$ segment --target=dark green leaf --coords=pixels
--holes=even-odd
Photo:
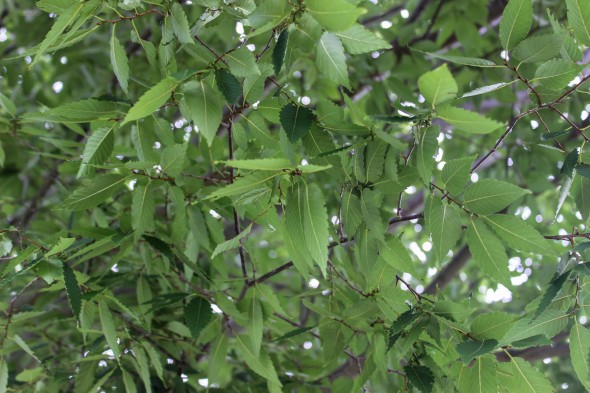
[[[292,104],[287,104],[281,109],[280,116],[280,121],[289,139],[293,144],[306,135],[309,131],[314,120],[314,114],[310,109]]]
[[[275,73],[275,75],[279,75],[283,64],[287,47],[288,39],[288,28],[285,28],[280,34],[277,41],[272,53],[272,61]]]
[[[207,300],[201,297],[195,297],[185,306],[185,320],[193,338],[193,339],[197,339],[202,330],[209,322],[212,316],[211,305]]]

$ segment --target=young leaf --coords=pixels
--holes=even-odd
[[[64,263],[63,268],[64,269],[63,274],[66,292],[73,314],[78,320],[80,313],[82,305],[80,288],[76,278],[73,270],[68,264]]]
[[[132,226],[136,233],[136,237],[140,236],[146,231],[153,231],[155,228],[154,216],[155,208],[155,204],[153,194],[153,187],[151,182],[144,186],[136,186],[133,192],[131,218],[132,222]]]
[[[238,79],[228,71],[224,69],[218,69],[215,73],[215,77],[217,86],[229,104],[235,104],[242,95],[242,88]]]
[[[288,42],[288,28],[285,28],[280,34],[277,41],[272,53],[272,61],[275,73],[275,75],[279,75],[282,67],[285,56],[286,51]]]
[[[320,72],[324,74],[327,78],[346,87],[350,86],[346,61],[346,57],[344,52],[344,48],[338,36],[332,33],[324,32],[317,44],[316,57],[316,63]]]
[[[107,343],[111,349],[113,353],[115,358],[119,358],[121,354],[117,340],[116,330],[113,318],[111,313],[105,301],[98,302],[100,318],[103,332]]]
[[[512,53],[512,56],[523,63],[530,63],[550,60],[558,56],[562,47],[564,39],[564,34],[547,34],[545,35],[533,36],[523,41],[516,47]]]
[[[456,127],[456,129],[472,134],[488,134],[504,126],[503,124],[494,120],[490,119],[475,112],[469,111],[464,109],[447,106],[444,106],[437,108],[438,117],[450,124]]]
[[[128,90],[129,68],[128,60],[126,52],[124,48],[119,41],[115,34],[115,25],[113,25],[110,43],[110,59],[113,70],[122,89],[128,95]]]
[[[530,191],[525,189],[520,188],[512,184],[503,181],[491,179],[485,179],[473,184],[466,189],[464,196],[464,203],[468,210],[477,214],[485,215],[497,212],[503,209],[522,196],[530,193]]]
[[[178,80],[169,77],[162,80],[151,88],[143,95],[140,98],[129,111],[122,123],[122,125],[135,120],[151,115],[170,99],[172,93],[179,84]]]
[[[343,31],[335,33],[341,40],[348,53],[353,54],[359,54],[372,52],[391,48],[391,45],[386,41],[361,25],[355,23],[353,26]]]
[[[482,221],[471,219],[466,234],[467,243],[475,261],[482,270],[485,273],[492,279],[508,288],[512,287],[508,270],[508,258],[501,242]]]
[[[305,107],[292,104],[287,104],[280,110],[280,121],[285,131],[290,142],[295,143],[296,142],[308,133],[314,120],[314,115],[312,111]]]
[[[193,339],[197,339],[202,330],[209,322],[212,317],[211,304],[206,299],[196,296],[185,306],[185,320],[193,338]]]
[[[182,171],[184,164],[186,160],[186,156],[187,144],[175,144],[165,148],[162,153],[160,164],[162,173],[163,173],[171,177],[175,177],[179,176]]]
[[[194,42],[192,36],[190,32],[189,23],[185,13],[182,7],[179,3],[174,3],[171,8],[171,15],[172,27],[177,38],[180,43],[185,44],[191,44]]]
[[[122,187],[129,178],[124,176],[113,174],[105,174],[85,181],[83,185],[79,187],[60,204],[59,209],[82,210],[95,207],[106,200]]]
[[[577,40],[582,44],[590,47],[590,3],[584,0],[566,0],[568,21],[572,29]]]
[[[445,165],[442,171],[441,176],[443,182],[442,187],[453,195],[458,195],[464,192],[468,181],[469,181],[470,171],[472,164],[476,157],[475,155],[469,157],[461,158],[448,161]]]
[[[431,103],[433,108],[437,105],[446,101],[456,98],[458,91],[458,87],[456,82],[449,70],[447,65],[445,64],[436,69],[422,75],[418,80],[418,86],[420,91],[426,100]]]
[[[533,19],[533,13],[532,0],[510,0],[503,13],[499,30],[502,47],[506,50],[511,50],[521,41],[527,36],[532,25]]]
[[[559,255],[551,246],[550,241],[545,239],[538,231],[523,220],[512,215],[495,214],[484,218],[488,224],[505,243],[511,248],[525,252],[535,253],[554,256]]]
[[[588,391],[590,389],[590,331],[584,326],[579,324],[576,318],[574,318],[575,321],[570,332],[570,355],[574,369],[580,381]]]
[[[435,163],[434,156],[438,147],[437,139],[440,133],[440,129],[439,126],[431,126],[426,128],[421,129],[418,135],[416,150],[417,164],[418,171],[424,183],[429,185],[430,183],[432,172]]]
[[[224,103],[218,91],[212,87],[208,80],[198,80],[196,89],[186,93],[184,99],[184,105],[181,103],[181,109],[187,118],[191,119],[197,127],[199,132],[203,135],[209,146],[212,144],[222,119]]]
[[[343,31],[353,26],[359,16],[363,14],[365,10],[361,8],[358,8],[345,0],[307,0],[305,4],[308,12],[312,15],[314,19],[322,25],[322,27],[328,31]]]

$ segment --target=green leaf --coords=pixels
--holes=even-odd
[[[63,238],[61,236],[57,244],[50,249],[45,255],[46,258],[56,255],[64,251],[70,247],[76,240],[76,238]]]
[[[245,77],[243,84],[243,92],[244,100],[249,103],[252,104],[260,100],[264,91],[265,83],[268,77],[273,74],[273,67],[269,64],[264,63],[259,65],[260,69],[260,75],[249,75]]]
[[[122,89],[127,95],[128,93],[129,65],[127,55],[125,50],[115,35],[115,25],[113,25],[110,43],[110,59],[113,70]]]
[[[590,331],[584,326],[579,324],[576,318],[570,332],[570,355],[574,369],[580,381],[586,389],[590,390]]]
[[[353,189],[343,192],[341,208],[342,219],[347,236],[352,236],[357,232],[358,228],[362,221],[362,213],[360,205],[360,200],[357,195],[353,194]]]
[[[198,130],[205,138],[210,147],[212,143],[222,120],[224,103],[218,91],[212,87],[208,81],[204,80],[198,80],[196,89],[186,93],[184,99],[184,105],[181,104],[181,109],[187,118],[192,120],[195,124]]]
[[[511,286],[510,276],[508,272],[508,258],[501,242],[482,221],[471,219],[466,234],[467,243],[475,261],[484,273],[492,279],[508,288],[512,287]]]
[[[404,367],[405,374],[409,381],[411,385],[418,389],[423,393],[429,393],[433,391],[434,381],[434,375],[430,369],[424,366],[413,364]]]
[[[407,272],[411,273],[415,272],[415,265],[411,258],[407,248],[402,243],[400,239],[394,235],[391,235],[380,244],[379,251],[381,257],[391,266],[400,272]]]
[[[133,192],[131,215],[132,226],[135,232],[137,238],[147,231],[153,231],[155,227],[154,217],[155,207],[152,182],[145,186],[141,185],[136,186]]]
[[[137,388],[133,378],[133,375],[126,371],[122,368],[121,370],[123,378],[123,381],[125,388],[126,393],[137,393]]]
[[[483,179],[469,186],[465,192],[464,197],[464,202],[467,209],[474,213],[485,215],[497,212],[503,209],[522,196],[530,193],[530,191],[525,189],[520,188],[512,184],[503,181],[491,179]]]
[[[101,323],[103,332],[108,345],[111,349],[114,355],[114,357],[118,359],[121,355],[121,354],[117,340],[116,330],[113,318],[111,313],[105,301],[102,301],[98,303],[100,318]]]
[[[220,69],[216,71],[215,76],[217,86],[229,104],[235,104],[242,95],[242,88],[238,79],[228,71],[224,69]]]
[[[285,28],[280,34],[277,41],[272,53],[272,61],[275,73],[275,75],[279,75],[282,67],[285,56],[286,51],[288,42],[288,28]]]
[[[499,340],[507,333],[513,324],[516,317],[515,315],[503,312],[490,312],[477,316],[473,321],[470,327],[471,335],[481,340],[486,340],[490,339]]]
[[[560,59],[555,59],[542,64],[537,70],[535,74],[535,80],[545,87],[552,90],[560,90],[568,85],[576,76],[581,71],[582,66],[576,64],[566,60]]]
[[[537,317],[533,319],[526,317],[521,319],[515,323],[512,327],[500,341],[500,346],[504,346],[514,342],[518,341],[539,335],[543,335],[551,337],[564,329],[567,325],[569,316],[562,311],[553,309],[547,309]]]
[[[262,343],[264,326],[264,322],[263,318],[261,302],[257,297],[257,292],[253,291],[250,301],[248,305],[248,310],[247,314],[249,323],[247,329],[253,352],[257,355],[260,353]]]
[[[328,31],[343,31],[353,26],[359,16],[363,14],[365,10],[361,8],[357,8],[346,0],[308,0],[305,2],[307,11],[322,25],[322,27]]]
[[[269,356],[266,352],[261,350],[258,355],[252,350],[251,345],[244,336],[236,336],[236,342],[238,343],[238,347],[246,364],[255,372],[275,385],[282,386],[279,380],[275,369]]]
[[[155,112],[170,99],[173,91],[177,88],[179,81],[170,77],[169,77],[162,80],[151,88],[145,93],[140,98],[129,111],[122,123],[122,125],[132,121],[137,120],[150,115]]]
[[[388,146],[387,144],[379,140],[374,140],[369,143],[366,148],[365,155],[366,182],[377,182],[381,177],[383,173],[385,161],[385,156]]]
[[[590,47],[590,3],[584,0],[566,0],[568,21],[572,29],[577,40],[582,44]]]
[[[253,53],[244,46],[236,50],[229,52],[224,57],[227,63],[232,74],[238,77],[245,77],[251,75],[259,75],[260,73]]]
[[[564,35],[552,34],[547,34],[545,35],[533,36],[523,41],[516,47],[512,53],[512,56],[523,63],[529,63],[545,61],[549,60],[558,56],[562,47],[564,39]]]
[[[294,143],[306,135],[309,131],[314,120],[314,115],[312,111],[305,107],[292,104],[287,104],[280,110],[280,122],[287,135],[290,142]]]
[[[472,366],[463,368],[458,383],[459,391],[462,393],[471,393],[475,392],[480,393],[498,393],[498,379],[496,373],[496,363],[493,358],[487,357],[481,357],[476,359]]]
[[[342,325],[335,321],[329,321],[320,325],[320,337],[322,348],[323,361],[326,365],[337,359],[342,353],[346,345],[343,329]]]
[[[383,241],[387,227],[387,222],[383,218],[380,212],[380,208],[383,201],[383,194],[378,191],[376,191],[366,188],[362,190],[360,201],[362,215],[366,226],[374,237],[379,240]]]
[[[303,244],[295,244],[295,246],[305,250],[321,269],[324,275],[326,271],[328,258],[328,217],[325,205],[324,195],[316,184],[309,185],[304,181],[299,181],[287,192],[287,199],[288,203],[285,214],[284,220],[287,231],[292,235],[294,239],[302,241]]]
[[[510,0],[503,13],[499,30],[502,47],[506,50],[511,50],[528,35],[533,22],[533,13],[532,0]]]
[[[73,270],[68,264],[64,263],[63,268],[63,274],[66,292],[73,314],[77,318],[79,317],[81,310],[82,305],[80,288]]]
[[[570,153],[568,153],[565,159],[561,168],[560,172],[571,178],[573,177],[573,172],[576,167],[578,163],[579,156],[579,152],[578,148],[574,148]]]
[[[206,327],[212,317],[211,304],[205,299],[201,297],[195,297],[185,306],[185,320],[193,338],[193,339],[197,339],[202,330]]]
[[[463,94],[460,98],[465,98],[486,94],[495,91],[507,86],[511,85],[513,83],[499,82],[501,83],[496,83],[491,85],[480,87],[468,92]]]
[[[189,23],[185,13],[184,12],[181,5],[178,3],[174,3],[170,10],[171,12],[170,17],[171,15],[172,26],[174,33],[178,39],[179,42],[185,44],[191,44],[194,42],[192,36],[190,32]]]
[[[245,238],[250,232],[252,228],[252,224],[241,231],[239,235],[235,236],[235,237],[217,245],[213,253],[210,258],[213,259],[218,255],[230,250],[234,249],[239,247],[241,243],[241,240]]]
[[[228,350],[228,339],[227,335],[222,331],[221,334],[213,343],[209,354],[208,365],[208,371],[207,375],[211,384],[215,383],[216,384],[220,383],[225,368]]]
[[[346,87],[350,86],[348,74],[348,68],[346,62],[346,58],[343,45],[337,35],[325,31],[317,44],[316,57],[316,64],[321,73],[331,80]]]
[[[114,102],[110,101],[96,99],[90,99],[72,102],[71,102],[49,110],[44,113],[51,116],[56,116],[83,122],[101,119],[106,120],[117,117],[123,113],[120,110],[120,105]]]
[[[462,234],[462,227],[460,215],[453,206],[447,203],[443,203],[437,198],[433,198],[431,207],[428,213],[428,228],[431,234],[433,248],[438,261],[442,263],[448,254],[449,250],[453,249]]]
[[[152,391],[151,378],[151,374],[149,368],[148,359],[144,349],[137,345],[133,347],[133,353],[137,362],[139,370],[138,370],[147,393],[151,393]]]
[[[87,141],[84,147],[84,151],[82,157],[82,162],[78,173],[78,177],[85,173],[88,164],[95,164],[99,165],[104,163],[109,156],[113,153],[115,139],[113,129],[113,127],[103,127],[94,131]]]
[[[380,50],[390,49],[391,45],[386,41],[361,25],[355,23],[353,26],[343,31],[335,33],[341,40],[348,53],[353,54],[359,54],[368,53]]]
[[[165,148],[162,153],[160,164],[162,173],[163,173],[171,177],[178,177],[181,173],[186,160],[186,156],[187,144],[175,144]]]
[[[447,65],[445,64],[436,69],[422,75],[418,80],[418,86],[420,91],[426,100],[431,103],[433,108],[439,104],[450,100],[456,98],[458,91],[458,87],[456,82],[449,70]]]
[[[165,385],[164,372],[164,368],[162,364],[160,356],[160,352],[155,349],[148,341],[142,341],[141,343],[144,348],[149,356],[150,362],[156,371],[156,373],[160,379]]]
[[[437,139],[440,133],[440,129],[439,126],[431,126],[426,128],[420,129],[417,140],[416,153],[418,171],[424,183],[429,185],[431,180],[432,172],[435,163],[434,156],[436,153],[438,146]]]
[[[511,215],[495,214],[484,218],[488,224],[505,243],[511,248],[519,251],[553,256],[557,256],[560,254],[552,248],[550,241],[545,239],[538,231],[523,220],[518,217]]]
[[[521,393],[548,393],[556,391],[554,390],[549,382],[542,373],[525,360],[520,358],[512,357],[510,365],[512,373],[511,377],[507,377],[505,380],[507,386],[513,391]]]
[[[457,64],[470,66],[475,67],[480,67],[484,68],[493,67],[504,67],[496,64],[492,61],[486,59],[467,57],[444,54],[440,54],[431,52],[426,52],[412,48],[412,50],[421,53],[428,55],[441,60]]]
[[[80,210],[88,209],[95,207],[106,200],[122,187],[129,178],[124,176],[112,174],[105,174],[85,181],[83,185],[79,187],[59,205],[59,209]]]
[[[477,113],[460,108],[457,108],[448,106],[445,106],[437,108],[437,117],[454,126],[458,130],[466,132],[470,134],[488,134],[504,126],[504,124],[488,118]]]
[[[7,362],[4,357],[0,357],[0,392],[7,392],[9,374],[8,373],[8,367]]]
[[[277,172],[255,172],[247,176],[241,177],[235,180],[234,183],[230,184],[218,189],[205,197],[204,199],[211,199],[213,200],[229,196],[242,195],[247,192],[257,189],[266,187],[266,183],[277,176]]]
[[[475,155],[467,157],[451,160],[446,163],[442,170],[441,177],[443,182],[442,187],[453,195],[458,195],[464,192],[470,177],[470,169],[476,157]]]
[[[498,341],[493,339],[489,340],[477,341],[470,340],[466,340],[456,345],[455,349],[460,356],[463,362],[467,364],[471,362],[475,358],[479,356],[484,355],[490,352],[496,348]],[[479,361],[486,359],[487,358],[481,358],[476,361],[476,366]],[[481,391],[480,389],[472,390],[473,391]],[[478,370],[478,372],[482,372],[482,370]],[[494,375],[495,373],[495,366],[494,368]],[[495,391],[497,392],[497,386]]]
[[[277,171],[281,171],[286,169],[290,169],[296,167],[289,160],[280,158],[266,158],[264,159],[233,160],[225,161],[221,161],[224,165],[235,168],[242,169],[252,170]]]

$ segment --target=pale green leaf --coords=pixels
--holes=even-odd
[[[472,164],[476,157],[475,155],[473,156],[451,160],[446,163],[442,171],[441,176],[443,182],[442,187],[454,195],[458,195],[464,192],[470,177],[470,171]]]
[[[436,154],[438,147],[437,139],[440,133],[440,129],[439,126],[432,126],[420,129],[417,139],[416,154],[417,165],[418,171],[424,183],[429,185],[431,180],[432,172],[435,163],[434,156]]]
[[[256,291],[252,291],[252,295],[249,302],[248,307],[248,319],[249,323],[247,329],[251,345],[251,348],[254,354],[259,355],[262,343],[263,335],[264,323],[262,311],[262,307]]]
[[[160,164],[162,173],[163,173],[171,177],[176,177],[180,175],[186,160],[186,156],[187,144],[175,144],[165,148],[162,153]]]
[[[461,219],[455,207],[447,203],[443,203],[437,198],[433,198],[429,213],[428,224],[428,228],[431,234],[432,241],[434,252],[439,262],[442,263],[450,250],[452,250],[462,234],[462,228]]]
[[[461,376],[458,382],[458,388],[461,393],[498,393],[498,381],[496,373],[496,363],[491,357],[478,357],[471,366],[462,370]]]
[[[433,108],[437,105],[446,101],[456,98],[458,91],[458,87],[456,82],[449,70],[447,65],[445,64],[436,69],[422,75],[418,80],[418,86],[420,91],[426,100],[431,103]]]
[[[121,352],[119,346],[117,342],[117,337],[115,325],[112,315],[105,301],[98,302],[99,309],[100,319],[104,336],[108,345],[111,349],[116,359],[121,356]]]
[[[137,238],[147,231],[153,231],[155,228],[154,218],[155,206],[152,182],[145,186],[141,185],[136,186],[133,192],[131,215],[131,222]]]
[[[210,258],[213,259],[218,255],[230,250],[235,249],[239,247],[243,239],[248,236],[252,228],[252,224],[242,230],[240,234],[224,242],[217,245],[213,253]]]
[[[362,190],[360,201],[362,215],[366,226],[374,237],[379,240],[384,240],[385,233],[387,228],[387,222],[383,218],[381,214],[380,209],[384,196],[378,191],[374,191],[368,188]]]
[[[208,146],[212,144],[222,119],[224,103],[220,93],[217,89],[213,87],[209,80],[198,80],[196,89],[186,93],[184,98],[181,102],[181,109],[186,118],[194,122],[198,130],[206,139]]]
[[[343,45],[337,35],[325,31],[317,44],[316,57],[316,64],[321,73],[334,82],[349,87],[350,85],[348,74],[348,69]]]
[[[500,40],[504,49],[509,50],[513,49],[517,44],[525,38],[528,34],[532,25],[533,17],[533,13],[532,0],[510,0],[503,12],[499,30]]]
[[[388,146],[387,144],[382,141],[378,140],[374,140],[367,144],[366,150],[364,156],[365,161],[366,179],[367,182],[377,182],[381,177],[383,173],[385,161],[385,156]]]
[[[127,95],[128,92],[129,69],[128,58],[125,49],[121,44],[115,34],[115,25],[113,25],[110,43],[110,52],[109,50],[110,59],[113,70],[122,89]]]
[[[585,0],[566,0],[568,21],[572,29],[577,40],[581,43],[587,46],[590,46],[590,3]]]
[[[121,110],[121,105],[117,103],[105,100],[94,99],[90,99],[71,102],[48,110],[43,113],[52,116],[62,117],[82,122],[101,119],[106,120],[118,117],[124,113]]]
[[[503,181],[491,179],[483,179],[469,186],[465,192],[464,197],[464,203],[468,210],[474,213],[485,215],[498,212],[506,207],[519,198],[531,192],[525,189],[520,188],[512,184]]]
[[[567,325],[569,316],[562,311],[551,309],[546,309],[537,317],[533,319],[526,317],[521,319],[515,323],[502,339],[500,342],[500,346],[508,345],[508,344],[535,336],[540,335],[544,335],[551,337],[564,329]]]
[[[478,113],[459,108],[445,106],[437,108],[437,116],[448,123],[454,126],[458,130],[466,132],[470,134],[488,134],[504,126],[503,124],[494,120],[488,118]]]
[[[251,75],[259,75],[260,73],[253,53],[244,46],[239,49],[230,52],[225,55],[225,59],[227,63],[232,74],[238,77],[245,77]]]
[[[84,151],[82,157],[82,162],[78,173],[78,177],[84,174],[89,164],[103,164],[113,151],[115,138],[114,136],[113,127],[103,127],[94,131],[88,139],[84,147]]]
[[[543,86],[552,90],[559,90],[565,87],[575,78],[578,73],[582,70],[583,66],[578,65],[569,61],[561,59],[555,59],[542,64],[536,71],[534,80],[539,82]]]
[[[495,214],[484,218],[488,224],[496,233],[509,247],[520,251],[555,256],[560,254],[552,248],[550,241],[545,239],[538,231],[523,220],[518,217],[511,215],[507,215]]]
[[[586,389],[590,390],[590,331],[584,326],[580,324],[576,320],[570,331],[570,355],[574,369],[580,381],[585,387]]]
[[[277,176],[277,172],[255,172],[249,175],[237,179],[232,183],[218,189],[205,197],[205,199],[213,199],[213,200],[228,196],[240,195],[253,190],[266,187],[266,183]]]
[[[0,392],[4,393],[7,392],[9,374],[8,373],[8,366],[6,361],[4,357],[0,357]]]
[[[477,88],[462,95],[461,98],[466,98],[485,94],[498,90],[502,88],[511,85],[512,83],[500,82],[494,84]]]
[[[190,32],[189,23],[186,15],[181,5],[175,2],[170,9],[171,13],[172,27],[177,38],[180,43],[185,44],[189,44],[193,43],[193,39]]]
[[[484,340],[489,339],[499,340],[505,336],[512,326],[516,317],[515,315],[503,312],[490,312],[488,313],[482,314],[476,317],[471,324],[470,329],[470,334],[478,339]]]
[[[511,287],[510,276],[508,270],[508,258],[501,242],[482,221],[471,219],[466,234],[467,243],[475,261],[480,269],[492,279],[508,288]]]
[[[322,25],[322,27],[328,31],[343,31],[353,26],[359,16],[365,13],[365,9],[355,7],[355,6],[345,0],[306,0],[307,11]]]
[[[221,376],[226,365],[226,359],[228,351],[228,339],[227,335],[222,331],[221,334],[212,344],[209,354],[208,365],[208,371],[207,375],[209,379],[209,383],[213,384],[217,384],[221,383]]]
[[[60,253],[64,251],[70,247],[76,240],[76,238],[63,238],[61,236],[57,244],[52,247],[45,255],[46,259],[47,258]]]
[[[343,194],[341,208],[341,213],[344,226],[347,235],[351,236],[355,234],[358,228],[362,221],[362,213],[360,205],[360,201],[357,195],[353,194],[353,189],[344,192]]]
[[[281,171],[287,169],[291,169],[295,167],[289,160],[280,158],[266,158],[264,159],[233,160],[227,161],[221,161],[224,165],[235,168],[242,169],[252,170],[277,171]]]
[[[414,51],[428,55],[438,59],[446,61],[457,64],[470,66],[475,67],[480,67],[484,68],[493,67],[504,67],[486,59],[467,57],[444,54],[440,54],[431,52],[425,52],[417,49],[413,49]]]
[[[512,392],[525,393],[550,393],[555,392],[555,390],[543,374],[524,359],[513,357],[511,360],[511,366],[512,376],[505,379],[506,385],[510,388]]]
[[[279,386],[282,386],[279,380],[275,369],[269,356],[265,351],[261,350],[258,356],[252,349],[252,345],[245,336],[236,336],[236,342],[238,343],[238,347],[246,364],[255,372],[270,382]]]
[[[559,56],[563,44],[564,38],[564,34],[548,34],[544,35],[534,36],[523,41],[516,47],[512,53],[512,56],[523,63],[531,63],[535,62],[546,61]]]
[[[373,32],[360,25],[355,23],[353,26],[343,31],[335,33],[341,40],[348,53],[353,54],[369,53],[375,51],[392,48],[390,44],[382,38],[377,35]]]
[[[408,250],[399,238],[394,235],[390,235],[380,244],[379,249],[380,256],[391,266],[396,269],[397,272],[407,272],[413,274],[415,271],[415,265]]]
[[[122,187],[129,178],[124,176],[112,174],[105,174],[85,181],[83,185],[79,187],[63,201],[59,208],[63,209],[78,210],[82,210],[95,207],[106,200]]]
[[[121,369],[122,374],[123,378],[123,381],[125,388],[126,393],[137,393],[137,388],[133,378],[133,375],[123,369]]]
[[[151,393],[152,391],[151,378],[151,374],[149,368],[148,358],[143,348],[138,345],[133,347],[133,353],[137,362],[138,367],[138,371],[140,375],[144,385],[146,393]]]
[[[155,112],[171,98],[172,93],[179,84],[178,80],[169,77],[162,80],[151,88],[143,95],[139,99],[128,112],[122,123],[123,125],[131,121],[137,120],[150,115]]]

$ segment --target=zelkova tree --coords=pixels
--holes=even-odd
[[[590,3],[586,0],[406,0],[120,0],[4,0],[0,2],[0,216],[0,392],[391,392],[540,393],[590,390],[589,272],[590,158],[585,143],[589,141]]]

